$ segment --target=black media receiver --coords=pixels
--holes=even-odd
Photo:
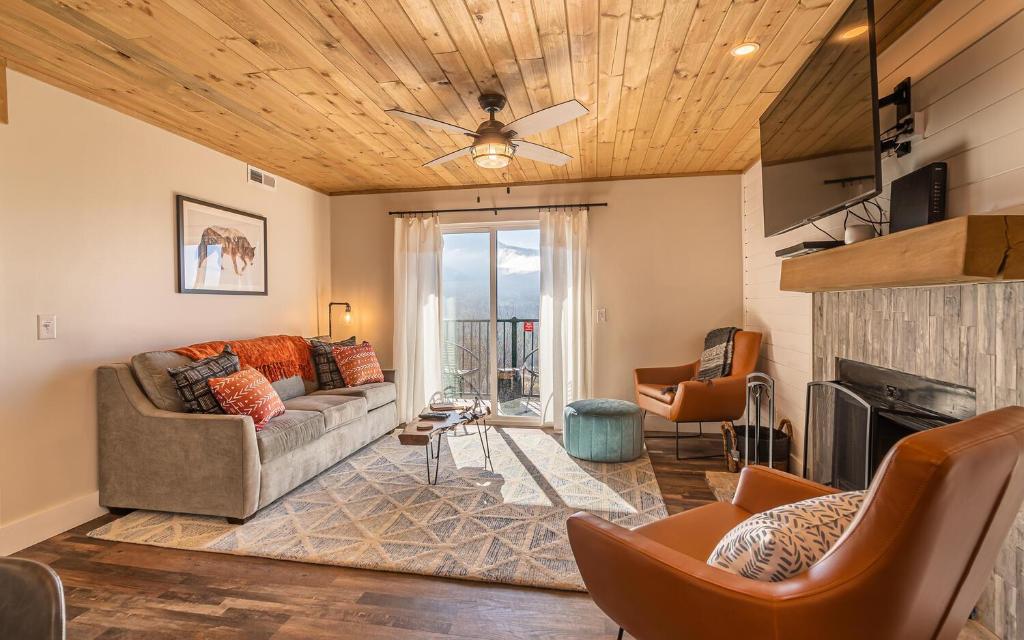
[[[943,162],[936,162],[923,167],[892,182],[890,208],[890,234],[943,220],[946,214],[947,164]]]

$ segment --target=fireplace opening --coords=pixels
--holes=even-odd
[[[843,490],[866,489],[886,455],[898,441],[917,432],[952,423],[974,416],[976,412],[975,389],[837,357],[835,380],[808,383],[804,459],[804,477]]]

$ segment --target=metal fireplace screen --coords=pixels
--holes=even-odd
[[[853,391],[835,382],[824,381],[809,383],[807,391],[807,423],[805,431],[804,477],[819,483],[845,490],[859,490],[869,485],[871,473],[867,449],[872,429],[872,413],[870,405]]]
[[[888,451],[901,439],[915,433],[965,419],[976,414],[976,397],[974,389],[846,359],[836,359],[837,380],[812,382],[808,384],[805,435],[804,477],[843,490],[866,489]]]

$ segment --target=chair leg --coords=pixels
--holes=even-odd
[[[618,635],[617,636],[617,640],[623,640],[624,633],[624,629],[621,627],[619,627]]]
[[[694,434],[681,434],[679,430],[679,422],[675,422],[675,433],[674,437],[675,441],[675,451],[676,459],[679,460],[692,459],[690,458],[684,458],[680,456],[679,445],[680,440],[700,438],[700,435]]]

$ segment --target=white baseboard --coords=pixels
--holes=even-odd
[[[93,492],[4,525],[0,526],[0,556],[7,556],[107,513],[106,509],[100,506],[98,500],[98,492]]]

